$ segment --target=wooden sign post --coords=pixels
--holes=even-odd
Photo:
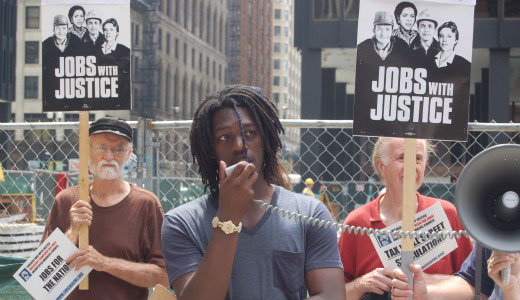
[[[150,298],[150,300],[175,300],[178,299],[163,286],[159,284],[157,284],[154,288],[154,290]]]
[[[79,199],[88,202],[90,201],[89,192],[88,164],[89,156],[89,111],[80,111],[79,138],[79,157],[80,161],[79,182]],[[88,247],[89,243],[89,230],[87,225],[81,225],[79,233],[79,249],[82,250]],[[88,275],[80,282],[79,289],[82,290],[88,290],[89,286],[88,281]]]
[[[416,139],[405,138],[404,145],[404,166],[403,191],[402,214],[402,228],[403,232],[410,232],[415,230],[414,221],[417,207],[416,192]],[[403,272],[407,275],[409,285],[413,291],[413,277],[408,265],[414,262],[414,239],[410,237],[402,237],[402,247],[401,251],[402,257],[402,262],[401,267]],[[414,297],[410,297],[411,300]]]

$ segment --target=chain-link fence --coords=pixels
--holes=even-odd
[[[0,124],[0,161],[3,167],[4,179],[0,184],[0,256],[26,257],[37,246],[50,208],[56,194],[64,188],[76,184],[79,164],[78,149],[78,122],[65,122],[60,123],[20,123]],[[283,124],[288,129],[300,131],[300,148],[296,151],[283,151],[281,155],[292,176],[294,192],[302,192],[305,178],[312,178],[315,182],[313,190],[317,197],[326,202],[337,220],[341,222],[349,212],[375,198],[383,187],[371,167],[370,156],[376,138],[352,136],[352,121],[300,120],[283,120]],[[140,120],[129,123],[134,131],[134,147],[133,154],[125,170],[127,180],[154,192],[160,200],[165,211],[201,196],[205,191],[198,174],[197,166],[192,161],[189,142],[190,121],[162,121]],[[467,143],[435,141],[436,153],[430,157],[424,182],[419,191],[423,194],[452,201],[454,197],[454,185],[464,165],[473,157],[484,149],[497,144],[520,142],[520,124],[470,123]]]

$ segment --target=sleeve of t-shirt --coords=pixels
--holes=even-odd
[[[161,227],[163,222],[164,214],[161,206],[157,198],[153,198],[153,204],[150,208],[147,219],[147,223],[146,234],[142,237],[146,240],[144,241],[145,249],[145,253],[144,262],[150,264],[154,264],[163,268],[165,267],[164,257],[162,250],[161,231]]]
[[[69,228],[68,222],[69,218],[69,211],[62,211],[63,209],[60,204],[63,200],[63,191],[56,196],[56,197],[52,204],[51,209],[48,215],[46,225],[40,243],[44,242],[48,237],[56,228],[60,228],[60,229],[64,234]]]
[[[477,247],[474,247],[470,254],[466,259],[462,265],[460,271],[454,274],[461,277],[473,286],[475,286],[476,276],[476,264],[477,252],[476,254]],[[482,293],[489,297],[492,293],[494,288],[494,281],[488,276],[487,269],[487,259],[491,256],[491,251],[487,249],[483,248],[482,263],[482,278],[481,282],[482,288]]]
[[[169,212],[171,213],[166,214],[162,227],[162,243],[163,251],[166,262],[166,269],[168,274],[170,287],[176,279],[185,274],[196,270],[203,256],[190,237],[188,231],[189,226],[178,214]]]
[[[318,268],[342,268],[342,265],[339,256],[336,231],[328,227],[319,227],[315,225],[307,224],[306,237],[306,243],[305,256],[306,260],[305,267],[305,271],[307,271]],[[334,221],[330,213],[324,205],[320,201],[314,211],[313,217],[319,219],[327,221]]]

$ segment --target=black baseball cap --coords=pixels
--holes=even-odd
[[[110,117],[104,117],[97,120],[90,125],[89,131],[89,135],[101,133],[111,133],[122,136],[126,138],[131,142],[132,140],[132,131],[129,125],[123,120]]]

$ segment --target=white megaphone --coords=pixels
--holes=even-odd
[[[490,249],[505,252],[520,252],[520,145],[510,144],[493,146],[483,151],[476,156],[464,167],[456,187],[456,204],[458,215],[467,232],[482,245]],[[504,286],[509,283],[510,266],[501,273]]]

